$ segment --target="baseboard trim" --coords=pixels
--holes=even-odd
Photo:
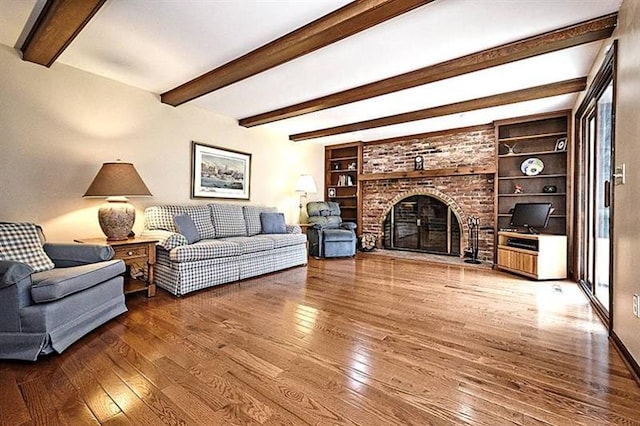
[[[610,338],[613,344],[616,349],[620,354],[624,361],[627,365],[631,373],[635,380],[640,387],[640,366],[633,357],[624,344],[613,330],[610,334]]]
[[[610,329],[607,316],[600,306],[598,304],[594,296],[587,292],[583,286],[578,282],[574,283],[578,286],[590,303],[596,314],[600,319],[608,330],[609,338],[615,349],[616,349],[627,366],[632,376],[640,387],[640,366],[633,357],[624,344],[614,331]]]

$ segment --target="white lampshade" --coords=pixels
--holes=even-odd
[[[296,186],[296,192],[311,193],[313,194],[318,192],[316,184],[313,176],[304,174],[299,176]]]

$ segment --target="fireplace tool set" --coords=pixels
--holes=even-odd
[[[467,247],[464,251],[464,257],[469,258],[464,260],[465,263],[476,264],[482,263],[478,260],[478,255],[479,237],[478,233],[479,229],[479,217],[472,216],[467,218],[468,234],[468,243]]]

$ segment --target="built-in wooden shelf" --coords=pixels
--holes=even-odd
[[[550,178],[566,178],[567,174],[540,174],[542,175],[528,176],[524,175],[518,176],[501,176],[497,178],[500,180],[506,180],[525,179],[529,179]]]
[[[566,193],[516,193],[512,194],[500,194],[497,196],[504,197],[517,197],[538,196],[566,196]]]
[[[356,222],[358,229],[362,229],[362,189],[358,177],[362,172],[362,142],[353,142],[336,145],[330,145],[325,147],[325,200],[330,201],[337,202],[343,212],[342,217],[343,221],[351,221]],[[337,185],[345,174],[353,184],[349,185]],[[331,187],[333,196],[329,196],[329,190]]]
[[[494,183],[495,197],[495,261],[499,261],[500,255],[505,256],[517,251],[512,249],[508,252],[504,249],[498,250],[499,244],[497,236],[498,230],[508,228],[511,216],[510,211],[518,204],[549,202],[556,213],[551,215],[548,225],[538,231],[555,235],[569,235],[569,247],[572,243],[571,232],[571,198],[572,198],[569,161],[570,152],[572,148],[570,143],[572,114],[569,110],[559,111],[501,120],[494,122],[496,141],[496,163],[497,171]],[[522,161],[532,157],[539,157],[545,166],[540,174],[529,176],[522,172]],[[558,139],[566,138],[568,143],[564,145],[565,150],[559,150]],[[556,192],[544,193],[544,187],[555,187]],[[508,152],[515,148],[515,153]]]
[[[396,172],[362,174],[358,175],[358,180],[361,181],[387,180],[411,178],[434,177],[448,176],[467,175],[494,174],[496,170],[494,166],[476,167],[469,167],[448,168],[427,170],[420,170]]]
[[[546,155],[553,154],[564,154],[567,152],[563,151],[548,150],[546,151],[541,151],[527,152],[508,154],[502,154],[497,157],[501,158],[517,157],[526,156]]]
[[[341,161],[356,160],[358,160],[358,157],[356,156],[344,156],[340,157],[334,157],[329,160],[335,162]]]
[[[551,213],[550,218],[566,218],[566,215],[552,214]],[[510,217],[513,215],[509,213],[501,213],[497,215],[500,217]]]
[[[567,135],[567,132],[561,132],[544,133],[529,135],[513,137],[501,138],[498,139],[499,142],[508,142],[523,141],[539,139],[550,137],[565,136]]]

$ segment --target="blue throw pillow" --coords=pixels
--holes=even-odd
[[[267,234],[285,234],[287,233],[284,215],[283,213],[262,212],[260,214],[260,218],[262,230],[262,233]]]
[[[176,227],[177,231],[185,237],[190,245],[191,244],[200,241],[201,238],[193,220],[189,215],[185,214],[175,215],[173,219]]]

